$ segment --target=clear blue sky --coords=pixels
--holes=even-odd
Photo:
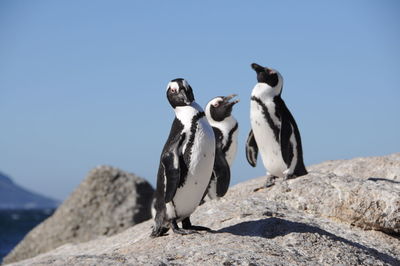
[[[333,159],[383,155],[400,151],[400,1],[142,1],[17,1],[1,0],[0,8],[0,170],[25,187],[58,199],[65,199],[93,167],[103,164],[112,165],[146,178],[154,185],[159,156],[170,129],[173,113],[165,97],[165,89],[169,80],[179,77],[187,79],[193,88],[197,102],[203,106],[214,96],[237,93],[241,100],[233,112],[240,124],[239,149],[232,171],[232,184],[265,174],[261,159],[256,169],[249,166],[245,158],[244,147],[249,128],[249,97],[257,78],[249,65],[253,62],[279,69],[285,80],[283,98],[296,119],[301,132],[306,165]]]

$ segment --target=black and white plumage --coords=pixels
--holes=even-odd
[[[254,63],[250,66],[256,71],[258,82],[253,89],[251,96],[251,108],[250,112],[251,124],[251,130],[248,137],[246,145],[246,156],[249,163],[254,167],[256,166],[258,150],[260,151],[262,160],[264,165],[267,170],[267,182],[266,187],[272,185],[275,178],[280,177],[287,179],[305,175],[307,171],[304,165],[302,147],[300,135],[296,122],[281,97],[283,82],[283,78],[279,72],[271,68],[263,67]]]
[[[229,101],[237,96],[235,94],[224,97],[223,96],[216,97],[209,101],[205,109],[206,116],[214,132],[216,140],[216,147],[214,169],[210,182],[209,186],[206,192],[205,199],[215,199],[224,196],[228,189],[230,181],[230,168],[236,155],[237,149],[238,123],[236,119],[232,115],[232,109],[235,104],[239,102],[239,100]],[[216,172],[222,173],[218,177],[213,173]]]
[[[193,232],[191,229],[197,229],[189,224],[183,224],[184,229],[180,229],[177,224],[192,214],[201,201],[210,179],[213,169],[215,154],[215,137],[212,129],[206,118],[203,109],[195,102],[192,89],[188,83],[183,79],[175,79],[168,84],[167,91],[167,97],[175,112],[175,116],[168,139],[165,144],[160,159],[160,163],[157,178],[157,183],[154,206],[156,213],[154,220],[154,225],[151,236],[156,237],[165,234],[171,226],[175,233],[185,234]]]

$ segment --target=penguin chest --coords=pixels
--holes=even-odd
[[[189,137],[186,144],[185,144],[183,153],[188,155],[187,166],[187,175],[183,184],[177,190],[173,200],[175,207],[176,218],[180,220],[190,215],[196,208],[199,204],[209,183],[214,163],[215,153],[215,141],[214,134],[211,127],[206,120],[200,119],[197,124],[197,127],[195,131],[189,133]]]
[[[237,144],[238,130],[239,132],[237,120],[230,116],[221,122],[214,122],[210,125],[212,125],[216,134],[217,143],[220,144],[225,155],[225,158],[229,166],[231,166],[236,155],[237,149]]]
[[[281,123],[275,112],[275,104],[272,102],[264,102],[262,107],[259,103],[252,101],[251,104],[251,116],[250,114],[252,128],[257,145],[260,152],[263,163],[268,172],[273,175],[280,177],[283,177],[283,173],[287,168],[282,156],[280,141],[280,135]]]
[[[231,166],[235,158],[237,151],[237,141],[238,131],[236,130],[232,135],[232,139],[230,143],[228,143],[226,144],[230,146],[228,148],[227,146],[226,155],[226,159],[229,165],[230,166]]]

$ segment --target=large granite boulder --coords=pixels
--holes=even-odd
[[[198,207],[191,217],[193,224],[210,227],[214,231],[184,236],[170,233],[166,236],[153,239],[149,237],[151,230],[152,221],[144,222],[111,237],[106,237],[79,244],[67,244],[54,250],[31,259],[19,262],[14,265],[400,265],[400,240],[397,231],[398,225],[397,218],[399,186],[391,186],[383,180],[376,181],[337,175],[330,173],[311,173],[309,175],[277,184],[271,188],[254,191],[265,183],[265,177],[250,180],[232,187],[222,199],[208,202]],[[363,228],[376,228],[392,234],[387,234],[381,231],[367,230]],[[345,219],[346,216],[358,218]]]
[[[44,252],[51,250],[66,243],[76,243],[88,241],[103,236],[110,236],[123,231],[133,225],[144,221],[151,218],[151,203],[154,191],[150,184],[145,180],[134,175],[112,167],[106,166],[101,166],[92,170],[80,185],[62,205],[58,208],[54,214],[31,231],[12,251],[9,255],[4,258],[4,263],[8,263],[17,261],[32,257]]]
[[[393,154],[379,157],[361,157],[348,160],[331,160],[318,164],[308,167],[309,170],[316,172],[329,173],[333,173],[337,175],[349,176],[373,180],[379,180],[386,179],[400,182],[400,153]]]
[[[389,180],[382,179],[374,180],[355,178],[351,176],[340,176],[333,174],[323,174],[310,171],[308,175],[286,182],[279,182],[267,190],[266,199],[273,201],[285,203],[287,205],[311,214],[322,216],[348,223],[366,229],[371,229],[383,231],[389,233],[400,234],[400,182],[393,183]]]

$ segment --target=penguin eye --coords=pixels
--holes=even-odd
[[[177,91],[177,89],[173,87],[174,88],[170,88],[170,92],[172,93],[176,93]]]
[[[213,104],[213,107],[218,107],[219,106],[219,102],[217,102]]]

